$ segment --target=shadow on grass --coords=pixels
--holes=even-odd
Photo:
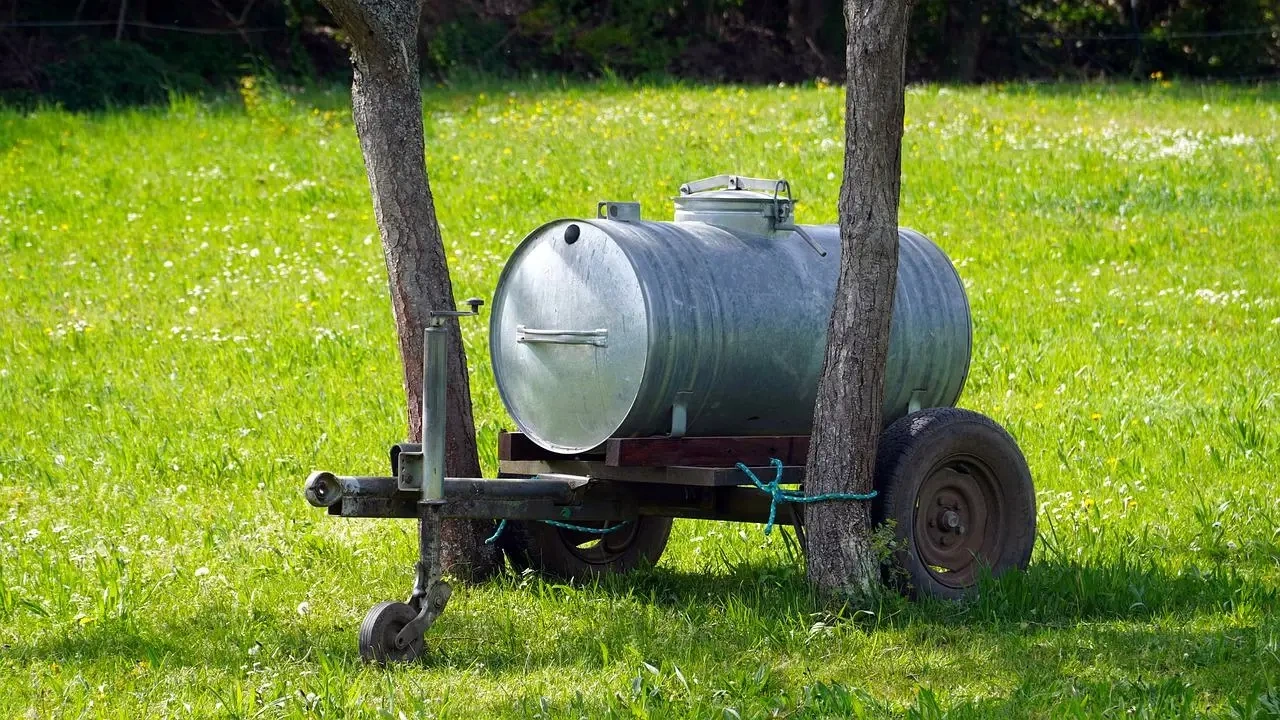
[[[1008,573],[999,578],[984,577],[975,598],[961,603],[926,599],[913,602],[891,592],[860,607],[844,608],[845,615],[867,609],[883,616],[902,617],[910,621],[1022,623],[1031,622],[1057,626],[1100,621],[1139,621],[1166,614],[1179,615],[1232,612],[1244,607],[1268,608],[1280,605],[1280,589],[1245,576],[1224,564],[1205,569],[1190,567],[1174,574],[1154,563],[1122,560],[1094,564],[1049,560],[1033,563],[1026,571]],[[770,562],[731,567],[728,573],[702,573],[653,568],[622,578],[609,578],[590,586],[605,592],[633,594],[687,610],[707,598],[736,598],[739,602],[765,610],[783,605],[792,609],[822,612],[825,604],[811,591],[801,567]]]
[[[1265,617],[1277,603],[1277,589],[1225,569],[1171,574],[1154,566],[1117,563],[1096,566],[1048,561],[1033,565],[1028,571],[985,580],[980,596],[967,602],[911,601],[890,592],[863,605],[832,609],[812,593],[800,567],[772,563],[732,566],[727,573],[703,573],[654,568],[585,585],[559,585],[541,581],[503,580],[514,585],[504,597],[520,604],[522,596],[532,605],[561,601],[566,615],[584,612],[585,621],[551,629],[556,648],[531,648],[498,632],[471,658],[495,670],[526,667],[531,663],[578,665],[599,662],[600,646],[633,648],[642,657],[690,661],[711,650],[724,657],[757,658],[806,653],[805,636],[836,627],[868,637],[883,631],[920,638],[922,646],[977,643],[1018,673],[1032,667],[1053,673],[1059,662],[1040,663],[1037,655],[1054,647],[1053,656],[1078,655],[1074,649],[1088,639],[1122,664],[1125,656],[1142,657],[1147,650],[1173,651],[1182,647],[1188,659],[1214,653],[1223,658],[1233,657],[1255,640],[1264,641],[1257,627],[1239,627],[1250,641],[1228,640],[1221,632],[1183,629],[1202,616]],[[485,635],[478,623],[469,623],[467,634]]]
[[[145,666],[148,671],[168,670],[177,667],[218,668],[230,673],[238,673],[259,663],[268,664],[281,658],[304,659],[321,655],[340,661],[360,662],[354,639],[355,629],[336,624],[317,626],[290,622],[288,617],[259,617],[249,623],[244,612],[230,608],[214,607],[175,617],[168,621],[118,619],[72,629],[55,636],[48,635],[33,643],[16,643],[5,647],[6,657],[31,661],[54,661],[64,665],[91,663],[118,667],[123,671]]]
[[[882,632],[902,636],[906,653],[925,646],[964,658],[982,650],[975,663],[1003,667],[1015,677],[1056,676],[1064,663],[1135,670],[1153,657],[1170,666],[1148,668],[1157,677],[1174,670],[1195,674],[1202,668],[1220,684],[1234,672],[1229,667],[1248,660],[1280,670],[1280,658],[1257,658],[1258,645],[1267,643],[1265,632],[1245,621],[1235,634],[1193,629],[1193,619],[1207,615],[1264,616],[1277,605],[1277,590],[1226,569],[1170,574],[1156,567],[1121,562],[1095,566],[1045,560],[1024,572],[986,580],[979,597],[969,602],[910,601],[889,592],[862,607],[826,608],[811,591],[800,567],[774,562],[729,565],[719,573],[653,568],[588,584],[561,584],[509,573],[490,583],[459,589],[461,602],[428,635],[427,667],[469,667],[481,664],[490,672],[522,673],[530,667],[598,667],[623,650],[639,658],[663,658],[682,666],[751,658],[751,669],[768,659],[806,658],[808,637],[830,631],[868,639]],[[92,625],[5,648],[7,657],[74,664],[87,661],[126,668],[144,662],[154,669],[181,666],[217,667],[233,674],[259,663],[323,661],[353,668],[360,663],[355,645],[356,624],[299,618],[289,609],[265,613],[215,605],[184,611],[165,621],[131,620]]]

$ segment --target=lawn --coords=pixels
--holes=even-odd
[[[511,573],[486,584],[458,587],[444,617],[430,631],[425,663],[385,669],[360,664],[355,630],[371,604],[406,594],[415,553],[413,522],[330,519],[303,502],[300,483],[311,469],[385,474],[386,447],[404,438],[404,401],[379,243],[345,90],[290,93],[250,80],[239,97],[93,115],[0,112],[0,716],[485,717],[1064,717],[1275,716],[1280,713],[1280,361],[1280,90],[1172,85],[913,87],[907,93],[902,222],[932,236],[958,264],[974,309],[975,357],[961,405],[992,415],[1020,440],[1038,486],[1040,535],[1030,571],[994,582],[972,603],[909,602],[893,596],[835,613],[815,602],[780,532],[765,538],[759,526],[680,521],[657,568],[591,585],[563,585]],[[799,193],[801,222],[833,223],[842,165],[843,93],[838,87],[637,87],[545,84],[429,89],[425,101],[429,169],[458,296],[490,296],[505,258],[525,233],[553,217],[590,215],[597,200],[640,200],[649,218],[665,218],[680,182],[722,172],[788,178]],[[494,471],[496,432],[509,424],[493,386],[483,323],[465,323],[483,464]]]

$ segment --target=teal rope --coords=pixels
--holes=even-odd
[[[492,544],[497,541],[506,528],[508,520],[503,518],[498,525],[494,533],[483,542],[486,544]]]
[[[783,490],[780,486],[783,475],[783,462],[776,458],[771,458],[770,461],[776,472],[774,480],[767,484],[763,483],[743,462],[736,463],[736,467],[745,474],[755,485],[760,490],[771,495],[770,511],[764,531],[765,535],[769,535],[775,525],[777,506],[782,503],[810,503],[837,500],[856,500],[863,501],[873,499],[878,493],[874,490],[866,494],[854,493],[828,493],[810,496],[805,495],[803,491],[795,491]]]
[[[600,535],[609,534],[629,524],[632,521],[624,521],[616,525],[605,528],[593,528],[566,523],[553,520],[540,520],[545,524],[555,527],[568,530]],[[485,540],[485,544],[492,544],[497,541],[506,528],[508,523],[507,519],[502,519],[498,525],[493,535]]]
[[[603,535],[611,533],[629,524],[631,521],[624,521],[616,525],[605,528],[593,528],[575,525],[552,520],[540,520],[545,524],[555,527],[568,530],[583,532],[591,534]]]

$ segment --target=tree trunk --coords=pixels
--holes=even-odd
[[[425,168],[423,124],[416,37],[422,0],[323,0],[350,38],[354,77],[352,88],[353,115],[365,163],[388,271],[391,299],[403,365],[410,439],[420,438],[424,331],[430,310],[455,308],[446,256]],[[446,476],[480,477],[465,354],[457,323],[450,323]],[[464,579],[479,579],[492,574],[499,566],[498,552],[483,541],[492,530],[492,522],[449,520],[443,526],[442,546],[445,570]]]
[[[828,344],[817,396],[804,490],[810,495],[833,492],[869,492],[873,484],[876,449],[882,426],[883,385],[898,258],[897,226],[904,108],[904,65],[910,0],[845,0],[847,32],[846,153],[839,209],[842,244],[840,272],[828,332]],[[837,501],[808,505],[805,511],[809,579],[822,593],[842,599],[868,595],[878,581],[879,567],[871,542],[870,506],[867,502]]]

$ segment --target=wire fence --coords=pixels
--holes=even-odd
[[[1268,26],[1264,27],[1214,31],[1161,32],[1129,33],[1088,35],[1068,35],[1053,33],[1026,33],[1004,38],[1011,40],[1059,40],[1065,42],[1098,41],[1111,41],[1122,42],[1194,39],[1231,38],[1271,35],[1280,39],[1280,26]]]
[[[1214,41],[1249,43],[1258,53],[1258,42],[1263,43],[1262,56],[1233,71],[1192,61],[1191,75],[1202,75],[1235,82],[1272,82],[1280,80],[1280,22],[1267,25],[1210,30],[1176,30],[1160,29],[1138,32],[1020,32],[992,34],[985,39],[1002,48],[1010,69],[1005,70],[1015,77],[1050,77],[1095,72],[1117,77],[1144,76],[1170,58],[1157,54],[1176,52],[1176,44],[1193,45],[1202,53],[1216,52],[1227,47]],[[120,40],[124,28],[147,32],[182,34],[194,36],[237,38],[251,47],[270,45],[270,37],[300,32],[298,26],[235,26],[233,17],[231,27],[203,27],[118,18],[114,20],[24,20],[0,23],[0,45],[12,45],[4,36],[38,33],[43,30],[54,32],[110,28]]]
[[[1001,36],[1001,39],[1014,41],[1111,42],[1154,41],[1194,39],[1232,38],[1270,35],[1280,40],[1280,25],[1249,28],[1241,28],[1212,31],[1187,31],[1091,34],[1065,34],[1045,32],[1031,32],[1010,36]],[[0,23],[0,31],[13,28],[22,29],[59,28],[126,27],[161,31],[209,35],[239,35],[247,33],[266,33],[287,32],[287,27],[203,28],[153,23],[142,21],[70,21],[24,21]]]
[[[282,27],[211,28],[201,28],[153,23],[141,21],[128,21],[120,22],[104,20],[102,21],[25,21],[6,23],[0,23],[0,31],[12,28],[23,29],[34,29],[55,28],[64,29],[106,27],[123,27],[203,35],[236,35],[287,32],[290,28]]]

